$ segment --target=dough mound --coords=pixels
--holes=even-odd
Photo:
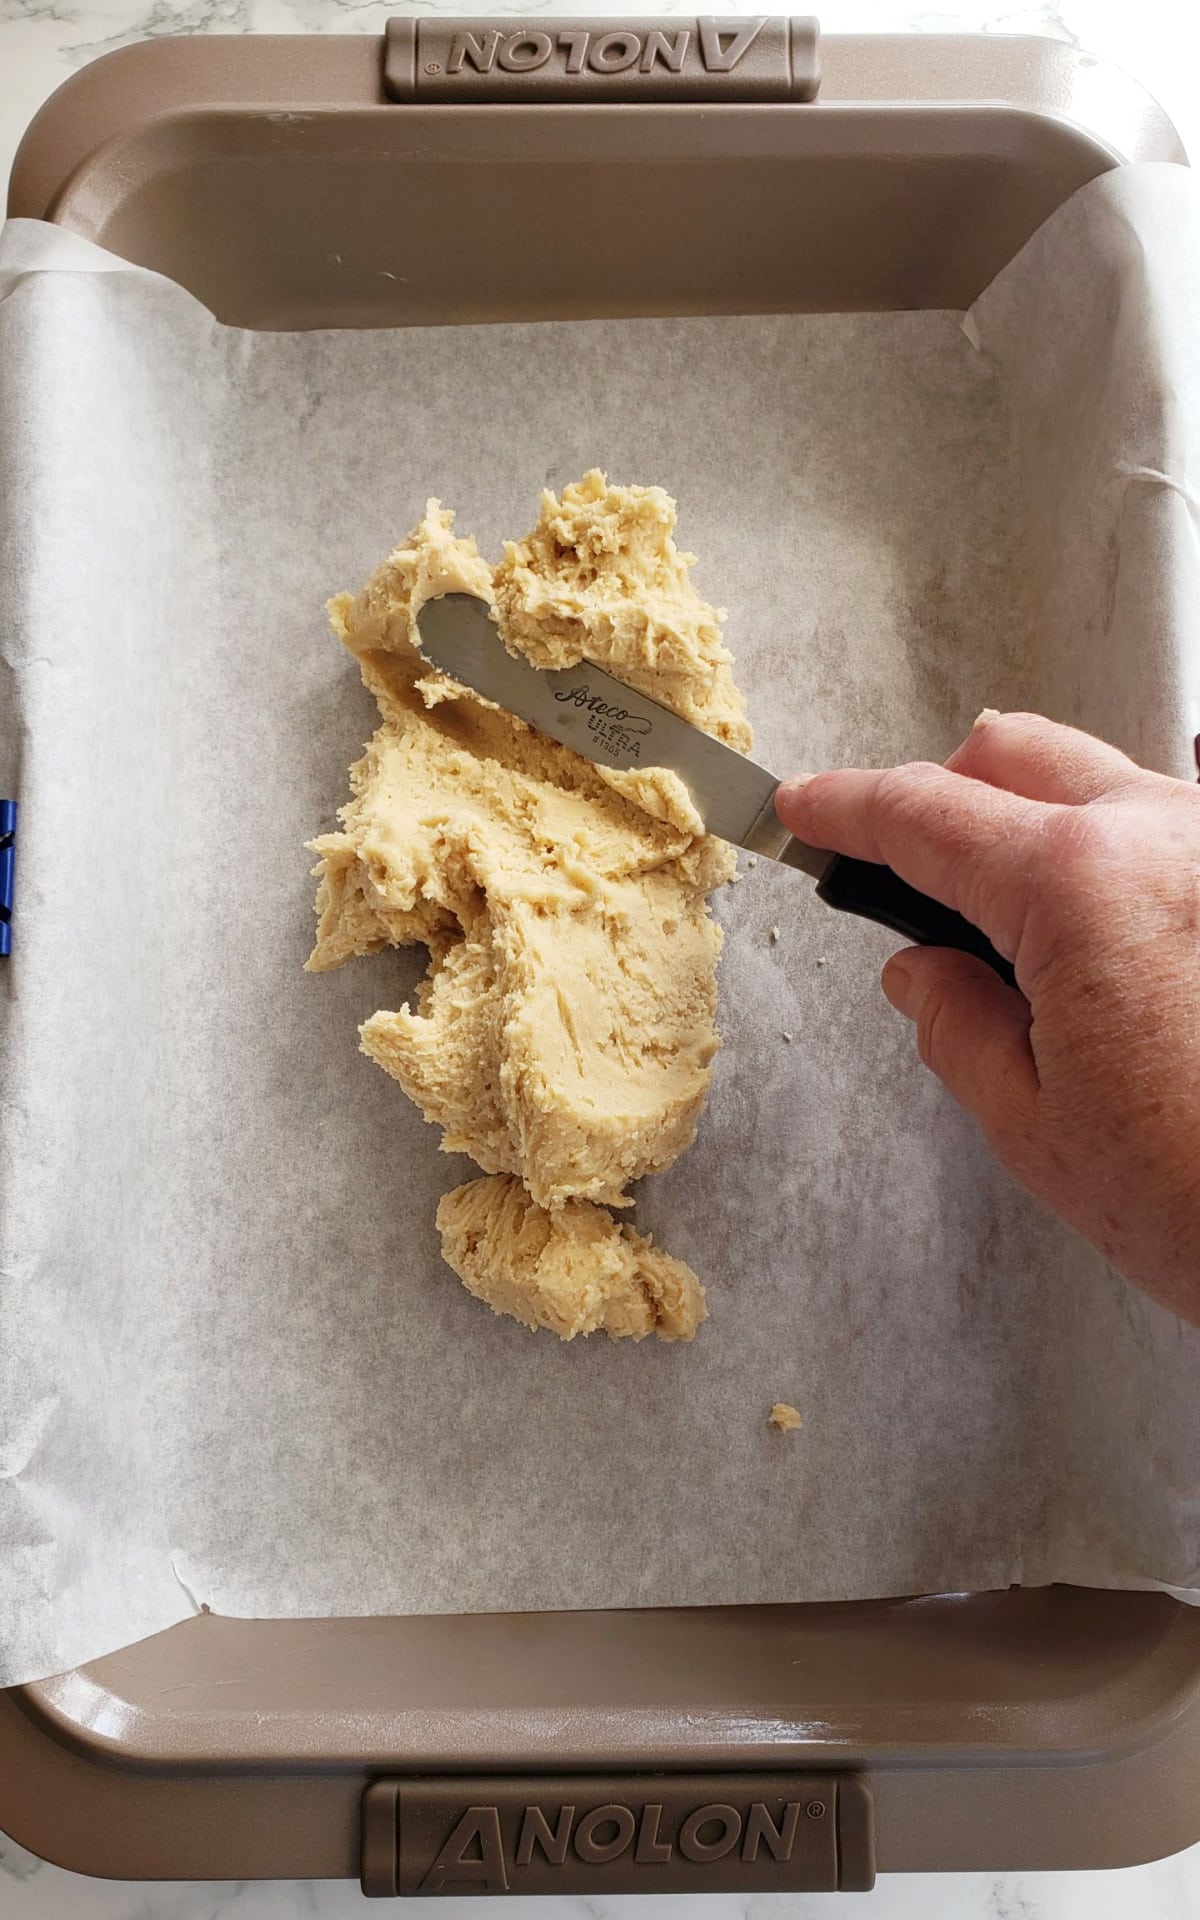
[[[572,1199],[553,1212],[538,1207],[515,1176],[495,1176],[472,1181],[445,1195],[436,1211],[444,1257],[470,1291],[499,1314],[509,1315],[532,1329],[547,1327],[565,1340],[602,1329],[614,1337],[641,1339],[652,1332],[665,1340],[691,1340],[705,1315],[704,1292],[691,1268],[656,1249],[651,1240],[592,1204]]]
[[[358,594],[331,601],[331,620],[380,706],[381,725],[351,774],[352,800],[340,811],[341,830],[311,843],[320,860],[314,972],[393,945],[426,944],[431,960],[413,1007],[377,1012],[361,1029],[362,1045],[441,1131],[444,1151],[468,1153],[487,1174],[513,1176],[528,1196],[529,1220],[505,1206],[466,1258],[457,1228],[444,1242],[445,1257],[473,1291],[530,1325],[553,1325],[565,1337],[602,1325],[614,1335],[689,1337],[702,1314],[700,1283],[598,1209],[630,1206],[629,1183],[671,1164],[693,1139],[717,1048],[715,967],[721,935],[707,913],[707,895],[733,872],[733,850],[705,834],[684,787],[669,771],[607,772],[431,669],[416,650],[418,613],[427,600],[449,591],[471,592],[493,604],[503,644],[546,666],[592,659],[740,748],[751,738],[716,613],[697,596],[673,539],[674,504],[659,488],[613,488],[595,471],[557,497],[545,494],[538,526],[493,571],[437,502]],[[650,1317],[646,1274],[670,1271],[691,1281],[691,1309]],[[531,1262],[506,1235],[519,1224],[524,1247],[542,1209],[545,1256]],[[644,1306],[617,1310],[612,1301],[637,1296]],[[567,1311],[568,1274],[578,1302]]]
[[[596,470],[564,491],[560,500],[545,492],[538,525],[523,541],[506,543],[504,559],[495,574],[495,594],[506,644],[542,668],[569,667],[586,658],[742,752],[749,752],[753,740],[742,696],[732,680],[732,658],[720,639],[721,614],[699,598],[688,576],[696,557],[679,551],[674,542],[675,504],[660,487],[612,487]]]

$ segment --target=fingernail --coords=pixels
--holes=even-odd
[[[896,1010],[904,1014],[908,1013],[912,993],[913,977],[904,955],[900,954],[889,959],[882,972],[881,983],[885,995]]]
[[[777,812],[796,801],[813,776],[809,774],[797,774],[788,777],[781,782],[775,793],[775,804]]]

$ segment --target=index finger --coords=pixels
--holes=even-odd
[[[1146,782],[1145,772],[1124,753],[1087,733],[1027,712],[996,713],[986,710],[976,720],[969,735],[945,763],[953,771],[1041,802],[1078,806]]]
[[[959,912],[985,932],[1006,959],[1015,959],[1024,921],[1032,864],[1052,809],[933,763],[915,763],[884,770],[836,770],[782,783],[775,798],[779,819],[795,836],[817,846],[888,866],[906,882]]]

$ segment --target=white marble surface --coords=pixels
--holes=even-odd
[[[1031,1920],[1195,1920],[1200,1910],[1200,1848],[1154,1867],[1109,1873],[924,1876],[889,1876],[869,1895],[664,1896],[470,1900],[409,1900],[393,1910],[411,1920],[532,1920],[860,1920]],[[3,1920],[352,1920],[366,1920],[381,1907],[364,1904],[356,1884],[331,1882],[171,1884],[95,1882],[62,1873],[0,1842],[0,1915]]]
[[[494,1920],[675,1920],[819,1920],[862,1914],[875,1920],[1086,1920],[1195,1920],[1200,1913],[1199,1847],[1166,1862],[1118,1873],[890,1877],[870,1896],[817,1896],[585,1899],[416,1902],[405,1910],[448,1919],[467,1911]],[[98,54],[146,37],[189,32],[378,32],[390,12],[528,12],[522,0],[0,0],[0,180],[5,179],[18,138],[38,104],[69,74]],[[827,0],[816,9],[828,30],[1035,32],[1069,40],[1127,67],[1162,100],[1192,154],[1200,156],[1200,0],[1061,0],[1061,4],[905,4],[905,0]],[[129,1884],[88,1881],[50,1867],[0,1837],[0,1920],[332,1920],[364,1911],[356,1885],[334,1883]],[[610,12],[687,10],[687,0],[655,0],[654,7],[616,0]],[[568,0],[553,11],[602,12],[596,0]],[[723,0],[722,11],[753,10],[741,0]]]
[[[471,1900],[410,1900],[393,1909],[407,1920],[563,1920],[1025,1920],[1193,1920],[1200,1911],[1200,1853],[1200,1848],[1154,1867],[1111,1873],[887,1877],[870,1895],[657,1896]],[[368,1920],[379,1907],[364,1904],[356,1884],[331,1882],[174,1884],[93,1882],[60,1872],[0,1843],[0,1915],[3,1920],[352,1920]]]

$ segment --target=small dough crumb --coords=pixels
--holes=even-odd
[[[796,1408],[789,1403],[777,1402],[771,1407],[768,1417],[768,1424],[783,1432],[789,1432],[801,1429],[803,1425],[802,1417]]]
[[[747,861],[747,865],[750,869],[756,867],[757,863],[756,857],[750,856]]]
[[[973,725],[973,730],[985,726],[990,722],[1000,717],[999,710],[987,707],[980,711]]]
[[[782,1038],[784,1042],[790,1044],[793,1040],[793,1034],[789,1031],[782,1031]]]
[[[772,945],[777,944],[781,937],[781,929],[777,926],[772,926],[769,933],[769,940]]]
[[[494,1176],[472,1181],[443,1196],[436,1214],[444,1258],[471,1292],[499,1314],[510,1315],[531,1329],[547,1328],[566,1340],[602,1329],[612,1337],[640,1340],[653,1333],[666,1340],[690,1341],[706,1314],[703,1289],[689,1267],[654,1248],[653,1241],[591,1203],[574,1199],[552,1212],[536,1206],[518,1178]]]
[[[824,967],[827,963],[826,957],[819,957],[816,963],[818,967]]]

